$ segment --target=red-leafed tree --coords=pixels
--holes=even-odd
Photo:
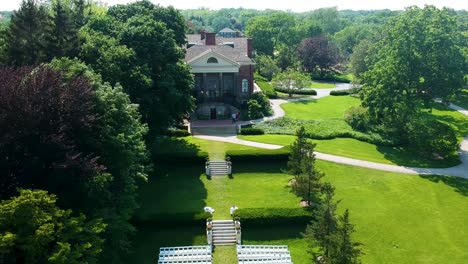
[[[65,85],[61,74],[46,67],[41,67],[34,69],[30,67],[21,67],[16,69],[10,68],[0,69],[0,198],[7,198],[14,194],[17,188],[43,188],[58,194],[66,192],[63,197],[84,197],[77,194],[73,195],[73,191],[80,192],[84,191],[82,187],[89,184],[89,178],[96,176],[103,168],[97,164],[95,155],[80,147],[85,145],[86,135],[90,133],[97,121],[93,112],[95,95],[88,81],[82,78],[74,78]]]
[[[302,41],[298,48],[298,55],[300,59],[305,70],[311,73],[319,71],[321,78],[326,73],[324,72],[331,70],[334,66],[338,64],[340,60],[339,51],[335,44],[329,41],[325,35],[321,35],[310,38],[307,38]]]

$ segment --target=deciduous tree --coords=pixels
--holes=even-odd
[[[310,78],[309,76],[298,71],[290,68],[290,69],[278,74],[273,78],[272,82],[272,86],[277,89],[281,89],[289,91],[288,92],[290,97],[292,96],[294,90],[300,89],[304,88],[308,86],[310,82]]]
[[[415,114],[419,113],[421,108],[430,106],[433,98],[439,97],[446,101],[463,85],[463,75],[467,68],[460,47],[460,33],[457,28],[455,18],[448,9],[438,9],[432,6],[427,6],[422,9],[415,7],[408,8],[404,13],[387,23],[385,29],[385,36],[377,45],[378,54],[372,60],[368,71],[364,76],[363,88],[361,93],[363,106],[368,107],[371,118],[390,127],[396,127],[404,130],[406,125]]]
[[[337,47],[331,42],[328,39],[325,35],[322,35],[311,38],[304,39],[301,43],[298,48],[298,54],[303,66],[305,70],[311,73],[318,71],[322,78],[326,71],[330,71],[340,60],[339,52]]]
[[[19,195],[0,202],[0,262],[15,264],[25,263],[38,264],[44,263],[67,264],[90,263],[98,263],[98,257],[102,249],[103,239],[99,236],[105,229],[105,224],[99,219],[87,219],[82,213],[74,217],[71,210],[63,210],[56,205],[57,197],[42,190],[21,190]]]

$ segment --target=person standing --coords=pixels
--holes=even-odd
[[[233,112],[231,116],[232,118],[232,123],[235,123],[236,121],[236,114],[234,113]]]

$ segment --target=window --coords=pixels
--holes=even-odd
[[[218,63],[218,60],[216,58],[212,57],[210,57],[207,61],[207,63]]]
[[[248,91],[248,81],[247,79],[243,79],[242,82],[242,91],[243,93],[247,93]]]

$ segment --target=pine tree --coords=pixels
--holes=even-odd
[[[40,5],[36,0],[23,0],[18,11],[15,11],[12,16],[10,25],[6,39],[6,60],[7,64],[20,66],[21,65],[33,65],[42,62],[45,58],[44,38],[45,34],[45,29],[47,22],[47,12],[45,7]]]
[[[339,217],[339,229],[337,234],[338,246],[332,257],[333,259],[332,263],[341,264],[357,264],[361,263],[359,258],[362,253],[359,247],[360,247],[361,243],[352,241],[351,235],[354,231],[354,227],[349,221],[349,212],[347,208],[341,217]]]
[[[306,200],[308,205],[310,205],[313,199],[312,195],[319,192],[321,185],[320,180],[323,176],[323,174],[315,168],[315,160],[314,149],[316,145],[308,141],[306,137],[306,133],[304,127],[301,127],[296,134],[297,137],[295,142],[291,146],[291,150],[288,163],[288,167],[289,171],[294,177],[293,189],[296,194]]]
[[[291,144],[290,151],[289,159],[287,164],[289,173],[295,176],[297,176],[301,174],[302,173],[302,169],[301,165],[304,154],[304,150],[307,143],[306,133],[304,127],[300,127],[296,132],[296,140]]]
[[[324,195],[323,200],[316,214],[316,219],[307,226],[306,231],[304,235],[311,245],[312,248],[318,246],[323,250],[322,258],[326,261],[330,259],[337,246],[337,240],[336,236],[338,229],[338,223],[336,215],[337,203],[333,199],[335,189],[331,184],[325,183],[322,189]],[[315,259],[317,254],[313,254]]]
[[[56,57],[73,57],[77,55],[79,48],[79,44],[77,30],[75,23],[73,20],[72,13],[71,9],[67,6],[60,0],[53,3],[52,9],[53,15],[52,22],[49,26],[47,32],[47,52],[49,59]]]
[[[73,2],[74,6],[73,7],[73,11],[74,21],[76,28],[80,28],[86,24],[86,21],[85,10],[87,6],[87,4],[85,4],[84,0],[74,0]]]

